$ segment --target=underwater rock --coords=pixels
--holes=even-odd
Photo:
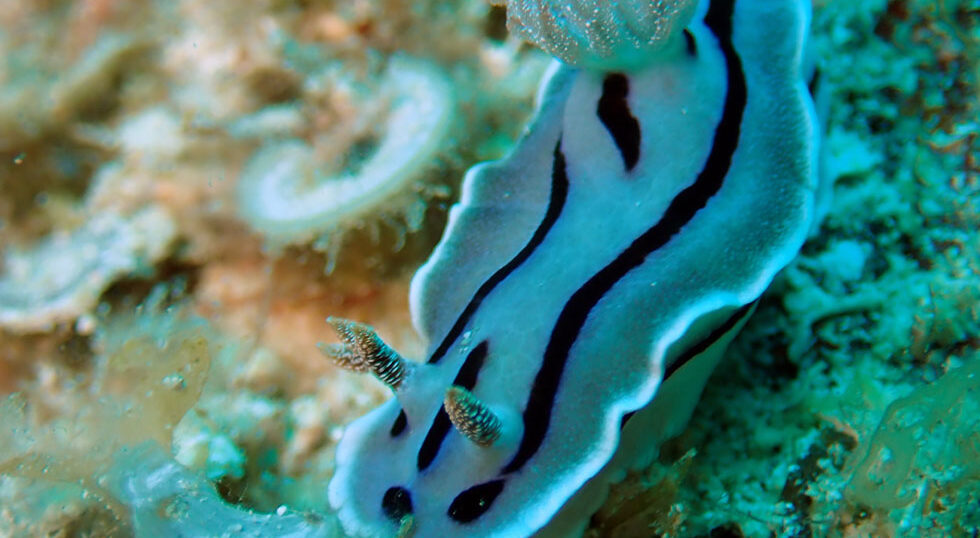
[[[337,536],[335,520],[328,516],[300,515],[282,506],[272,513],[264,514],[227,504],[204,474],[182,466],[168,454],[176,426],[202,394],[218,348],[206,326],[198,320],[188,320],[171,308],[159,312],[164,293],[158,287],[142,307],[148,315],[117,316],[99,333],[106,355],[91,388],[73,387],[66,396],[72,410],[46,422],[40,405],[26,394],[15,394],[0,402],[0,422],[6,430],[0,438],[0,473],[39,481],[76,483],[87,490],[83,497],[93,495],[137,536],[215,536],[233,534],[264,537],[281,536],[310,537]]]
[[[213,484],[204,477],[176,463],[157,445],[150,443],[144,445],[123,448],[112,457],[112,465],[99,479],[103,488],[127,507],[136,536],[248,536],[260,538],[328,538],[338,536],[337,523],[333,518],[293,512],[283,507],[271,514],[258,513],[228,504],[216,492]]]
[[[33,250],[7,252],[0,280],[0,327],[19,332],[47,331],[57,323],[70,322],[93,308],[104,290],[119,277],[146,270],[167,254],[176,234],[176,226],[169,214],[160,209],[148,208],[127,216],[111,213],[99,214],[71,233],[55,233],[42,240]]]
[[[51,60],[34,46],[16,50],[3,58],[7,68],[0,71],[0,80],[4,80],[0,92],[0,151],[12,151],[25,141],[39,138],[93,110],[107,108],[105,102],[113,98],[120,79],[146,56],[152,44],[148,40],[109,32],[104,35],[85,51],[78,61],[62,70],[46,64],[43,59]],[[9,82],[2,76],[8,69],[10,73]],[[17,71],[19,69],[27,70],[30,74]]]

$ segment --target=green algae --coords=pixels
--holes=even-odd
[[[0,403],[0,418],[8,433],[0,437],[0,505],[21,507],[25,512],[0,519],[0,534],[33,535],[43,532],[77,532],[111,536],[215,535],[244,532],[267,536],[295,533],[304,536],[335,536],[335,523],[328,517],[304,516],[287,509],[279,497],[262,514],[226,501],[219,481],[237,474],[222,457],[229,452],[238,454],[238,479],[243,466],[255,472],[259,452],[279,449],[271,444],[253,412],[240,412],[236,400],[252,408],[262,397],[244,392],[234,394],[221,378],[227,378],[238,346],[230,345],[204,321],[188,314],[179,282],[172,286],[156,286],[143,303],[103,317],[98,323],[94,371],[89,382],[64,386],[59,395],[52,387],[13,394]],[[194,449],[195,436],[205,436],[209,455],[184,467],[171,456],[171,446],[179,459]],[[266,417],[281,430],[282,412]],[[214,431],[199,428],[202,417]],[[254,443],[264,443],[264,448],[256,451]],[[247,462],[239,446],[248,451]]]
[[[121,526],[127,527],[133,502],[105,485],[104,477],[116,463],[117,453],[131,446],[153,443],[159,448],[169,447],[174,428],[200,396],[207,374],[210,360],[207,341],[198,333],[175,334],[173,342],[161,347],[158,341],[147,337],[128,340],[119,350],[107,357],[102,371],[92,387],[71,389],[65,396],[74,411],[62,411],[58,417],[46,421],[44,404],[29,401],[21,394],[10,395],[0,406],[0,421],[8,428],[7,441],[0,446],[0,474],[37,481],[74,484],[97,497],[102,504],[80,510],[82,519],[105,518],[100,506],[107,507]],[[50,518],[64,515],[55,513],[47,516],[42,511],[33,513],[33,518],[21,523],[22,531],[32,534],[50,523]],[[37,492],[35,509],[46,507],[57,490],[43,489]]]
[[[909,394],[892,401],[886,408],[880,423],[869,438],[865,439],[855,452],[856,466],[845,490],[845,499],[850,503],[883,512],[904,507],[922,498],[921,486],[953,492],[967,482],[980,480],[980,366],[980,359],[972,356],[965,365],[950,370],[935,382],[918,387]],[[934,493],[923,501],[936,501]]]

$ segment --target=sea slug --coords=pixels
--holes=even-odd
[[[413,280],[410,296],[414,323],[428,344],[424,363],[409,362],[384,343],[370,327],[338,318],[328,320],[344,342],[326,350],[342,367],[371,372],[392,389],[396,397],[348,426],[338,448],[336,472],[328,496],[347,532],[360,536],[567,536],[581,531],[613,482],[628,468],[645,465],[656,455],[661,442],[682,430],[712,369],[777,272],[795,257],[811,226],[816,185],[817,120],[807,85],[806,39],[810,16],[810,2],[799,0],[704,0],[696,5],[691,21],[673,29],[648,63],[621,70],[629,46],[617,47],[607,69],[575,68],[556,63],[541,87],[538,111],[526,134],[506,158],[471,168],[440,244]],[[630,25],[632,20],[614,17],[608,24]]]

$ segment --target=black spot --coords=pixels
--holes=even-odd
[[[687,51],[690,56],[697,56],[697,44],[695,38],[691,32],[686,28],[683,32],[685,38]]]
[[[398,415],[390,430],[390,436],[395,437],[399,436],[405,430],[407,426],[407,417],[404,411],[405,410],[401,410]]]
[[[420,471],[426,469],[436,457],[443,441],[451,428],[451,422],[445,410],[442,406],[438,412],[431,427],[424,440],[417,456],[417,467]],[[488,352],[488,341],[483,341],[471,350],[454,380],[453,384],[464,388],[471,391],[476,384],[479,372],[483,365]]]
[[[612,137],[620,153],[627,171],[633,170],[639,158],[641,132],[639,123],[632,114],[627,101],[627,97],[629,93],[629,80],[625,75],[618,73],[613,73],[606,76],[603,82],[603,92],[598,102],[597,109],[597,115]]]
[[[447,512],[449,517],[460,523],[469,523],[480,517],[489,509],[496,498],[502,491],[504,484],[504,479],[498,479],[474,486],[460,493],[453,501]]]
[[[403,517],[413,512],[411,496],[408,490],[402,487],[395,486],[388,489],[385,493],[382,500],[382,510],[386,517],[396,522],[400,522]]]

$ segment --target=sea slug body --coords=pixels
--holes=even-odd
[[[691,22],[671,32],[653,63],[624,70],[576,69],[557,63],[541,86],[538,111],[526,134],[506,158],[471,168],[440,244],[413,280],[410,296],[414,323],[429,345],[424,363],[409,362],[383,344],[368,327],[330,319],[345,343],[326,350],[341,365],[375,374],[391,387],[396,397],[348,426],[338,448],[336,473],[329,487],[330,501],[347,531],[358,536],[565,536],[579,533],[623,470],[648,464],[662,442],[683,429],[710,372],[776,273],[796,255],[811,225],[816,184],[817,122],[805,79],[810,3],[800,0],[704,0],[695,6]]]

